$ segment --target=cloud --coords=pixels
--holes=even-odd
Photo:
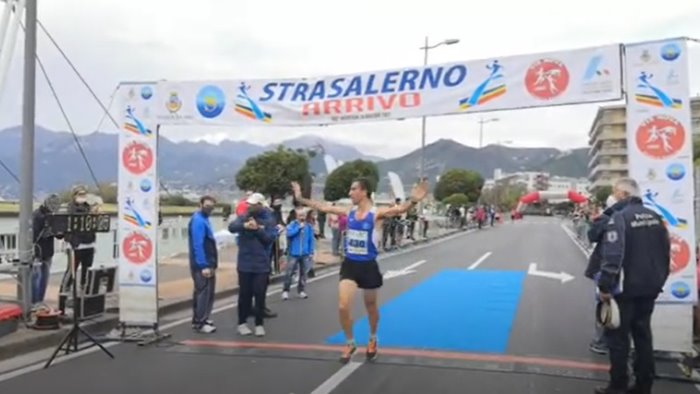
[[[263,3],[251,1],[200,0],[196,2],[156,0],[102,0],[98,1],[66,0],[59,2],[40,2],[39,17],[104,102],[120,81],[171,79],[190,80],[242,78],[288,78],[340,74],[421,65],[424,57],[419,48],[428,32],[432,43],[445,38],[460,38],[460,44],[430,51],[430,63],[438,63],[679,36],[700,36],[700,4],[695,0],[677,0],[663,8],[650,1],[624,2],[597,0],[562,5],[546,0],[483,2],[456,2],[449,0],[432,0],[424,7],[406,7],[405,1],[355,0],[351,6],[334,6],[323,0]],[[217,142],[225,138],[246,140],[257,143],[268,143],[305,134],[314,134],[362,147],[367,153],[395,157],[421,145],[420,119],[316,128],[168,128],[163,132],[172,139],[204,139]],[[511,140],[515,146],[555,146],[563,149],[584,145],[597,105],[496,112],[501,121],[484,125],[484,144]],[[41,32],[38,50],[79,133],[91,133],[102,117],[101,110]],[[428,118],[427,142],[447,137],[472,146],[479,143],[479,114]],[[0,102],[0,128],[18,124],[21,118],[21,44],[20,40],[6,90]],[[39,78],[37,123],[56,129],[67,129],[43,80]],[[700,75],[700,48],[694,49],[691,75]],[[700,92],[700,79],[692,82],[694,91]]]

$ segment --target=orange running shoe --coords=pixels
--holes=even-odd
[[[378,354],[377,345],[377,340],[375,336],[374,338],[370,338],[367,345],[366,353],[366,357],[368,361],[373,361],[377,358]]]
[[[352,342],[351,343],[347,343],[340,358],[341,363],[348,363],[357,349],[355,344],[356,343]]]

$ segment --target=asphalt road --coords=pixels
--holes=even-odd
[[[267,303],[280,317],[266,321],[266,338],[236,336],[235,308],[229,304],[214,316],[219,330],[213,335],[195,334],[186,322],[170,329],[172,341],[144,348],[128,345],[111,347],[116,357],[113,361],[99,351],[53,365],[50,369],[0,377],[0,393],[35,393],[47,390],[60,393],[167,393],[192,392],[221,393],[403,393],[422,392],[445,393],[571,393],[588,393],[607,380],[607,357],[591,354],[587,348],[594,331],[592,283],[582,276],[586,258],[563,231],[557,219],[528,219],[458,236],[379,261],[383,272],[390,272],[381,293],[380,356],[374,363],[365,362],[362,346],[351,363],[342,366],[337,360],[342,342],[337,317],[337,270],[324,273],[307,286],[310,298],[281,301],[278,288],[273,287]],[[681,394],[698,393],[693,385],[658,380],[655,392]],[[366,342],[367,328],[359,294],[355,307],[355,336],[359,344]],[[659,365],[659,370],[674,371],[675,365]],[[537,275],[527,273],[534,262]]]

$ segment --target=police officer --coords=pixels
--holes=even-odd
[[[609,386],[597,388],[595,392],[599,394],[650,393],[655,373],[651,325],[651,320],[656,298],[661,292],[669,274],[670,264],[670,242],[668,232],[659,214],[643,206],[638,185],[633,179],[624,178],[617,181],[613,190],[615,197],[618,201],[627,201],[627,205],[621,210],[613,213],[608,223],[603,242],[601,273],[598,285],[602,302],[609,302],[613,296],[619,308],[620,322],[616,329],[607,329],[605,334],[608,343],[611,365]],[[634,387],[628,391],[628,383],[627,363],[630,347],[630,333],[634,341],[636,356],[634,370],[636,379]]]

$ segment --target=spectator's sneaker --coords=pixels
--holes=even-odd
[[[256,326],[255,329],[255,336],[260,337],[262,337],[266,335],[265,330],[263,326]]]
[[[375,361],[378,355],[377,342],[376,336],[375,338],[370,338],[367,345],[366,354],[366,359],[369,361]]]
[[[289,293],[288,291],[284,291],[282,294],[282,299],[284,300],[288,300],[289,298]]]
[[[204,324],[204,325],[197,329],[197,330],[199,333],[210,334],[215,332],[216,331],[216,327],[213,326],[208,324]]]
[[[347,343],[339,360],[343,363],[348,363],[356,351],[356,346],[354,342],[349,342],[351,343]]]
[[[606,345],[602,343],[597,342],[593,341],[589,346],[589,350],[594,353],[602,355],[606,355],[608,353],[608,349]]]
[[[308,297],[308,296],[306,292],[302,291],[299,293],[299,297],[303,299],[309,298]]]
[[[252,333],[251,329],[246,325],[248,324],[240,324],[237,329],[239,335],[243,336],[247,336],[252,334]]]

